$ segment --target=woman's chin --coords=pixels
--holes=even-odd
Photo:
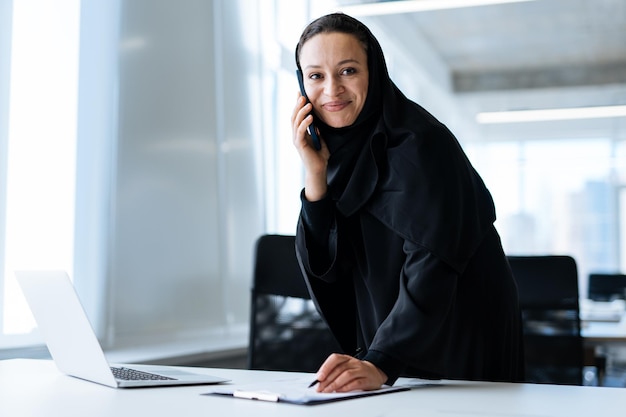
[[[337,118],[334,118],[330,120],[323,120],[327,125],[333,128],[337,129],[347,127],[353,124],[355,120],[342,118],[341,119]]]

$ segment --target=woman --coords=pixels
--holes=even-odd
[[[324,16],[307,25],[296,48],[296,66],[303,71],[305,89],[310,103],[300,95],[292,114],[293,141],[305,167],[305,186],[301,195],[302,209],[298,224],[296,250],[307,284],[317,307],[345,352],[331,355],[317,371],[318,391],[323,392],[377,389],[383,384],[393,384],[398,376],[503,381],[519,381],[523,376],[521,325],[516,286],[495,228],[495,211],[492,198],[451,132],[421,107],[407,99],[390,80],[380,44],[362,23],[342,13]],[[313,118],[323,144],[319,151],[313,147],[307,129]]]

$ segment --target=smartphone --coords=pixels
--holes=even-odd
[[[315,127],[313,122],[308,126],[307,130],[311,137],[313,145],[316,150],[321,150],[321,143]],[[307,96],[305,91],[302,71],[298,69],[296,72],[298,80],[301,93],[307,100],[307,102],[310,102]]]

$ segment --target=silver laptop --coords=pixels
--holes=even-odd
[[[116,388],[146,387],[200,384],[213,384],[228,381],[223,378],[184,371],[173,367],[110,365],[107,360],[66,271],[16,271],[15,274],[50,353],[60,371],[74,377]]]

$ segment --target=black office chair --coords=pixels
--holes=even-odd
[[[518,286],[520,306],[523,318],[526,370],[526,382],[574,385],[583,385],[584,350],[581,332],[577,265],[574,259],[568,256],[509,256],[508,259]]]
[[[626,300],[626,274],[616,274],[592,273],[589,275],[588,288],[588,298],[595,301],[611,301],[617,299]]]
[[[327,357],[334,352],[341,352],[338,343],[318,313],[310,297],[296,258],[295,249],[295,236],[275,235],[263,235],[257,241],[256,248],[254,278],[251,294],[250,338],[248,352],[248,368],[252,369],[315,372]]]

